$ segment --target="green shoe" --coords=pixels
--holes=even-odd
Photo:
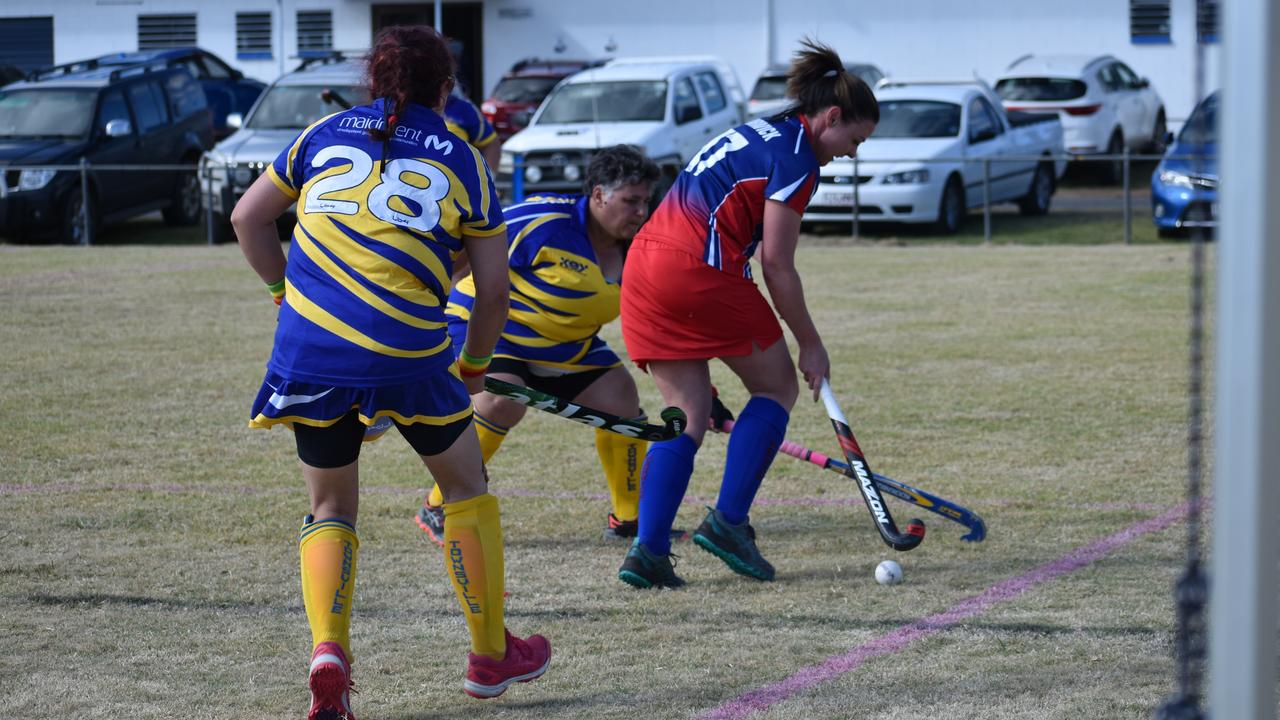
[[[697,545],[720,558],[735,572],[764,581],[772,581],[775,576],[775,569],[761,554],[756,546],[754,529],[746,521],[740,525],[731,525],[718,510],[708,507],[709,513],[694,533],[692,539]]]
[[[677,557],[673,554],[657,555],[651,552],[636,539],[629,550],[618,573],[619,579],[637,588],[646,589],[655,587],[678,588],[686,584],[684,580],[675,574],[673,559]]]

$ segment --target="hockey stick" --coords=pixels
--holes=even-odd
[[[485,390],[527,406],[587,425],[629,437],[651,441],[671,440],[683,433],[687,422],[686,414],[676,406],[668,407],[661,411],[660,416],[665,424],[661,426],[623,418],[582,406],[530,388],[505,382],[491,377],[485,377]]]
[[[821,387],[821,396],[843,452],[884,542],[895,550],[906,551],[916,548],[923,540],[927,529],[920,519],[911,519],[904,534],[899,532],[872,478],[872,473],[830,388],[828,381],[824,377]]]
[[[956,522],[968,528],[970,532],[962,536],[962,540],[969,542],[982,542],[986,533],[985,523],[977,514],[966,508],[922,490],[885,476],[872,472],[872,479],[881,491]],[[857,479],[847,464],[785,439],[778,448],[780,452],[850,478]],[[712,418],[712,429],[727,433],[731,432],[736,421],[729,419],[718,419]]]

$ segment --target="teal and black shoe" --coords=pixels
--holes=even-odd
[[[718,557],[728,565],[734,572],[763,581],[772,581],[775,576],[775,569],[761,554],[755,543],[755,531],[747,521],[739,525],[731,525],[718,510],[708,507],[708,515],[694,533],[692,538],[694,543]]]
[[[674,554],[656,555],[643,546],[637,538],[632,544],[618,573],[619,579],[628,584],[640,589],[659,588],[679,588],[686,584],[684,580],[675,574]]]

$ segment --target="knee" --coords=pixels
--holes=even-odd
[[[525,406],[510,400],[492,395],[488,393],[483,393],[475,398],[475,411],[490,422],[506,428],[514,427],[523,417],[526,410]]]

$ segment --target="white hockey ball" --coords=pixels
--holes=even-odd
[[[901,567],[897,562],[890,560],[885,560],[878,565],[875,571],[875,577],[878,583],[882,585],[894,585],[900,583],[903,578],[903,572]]]

